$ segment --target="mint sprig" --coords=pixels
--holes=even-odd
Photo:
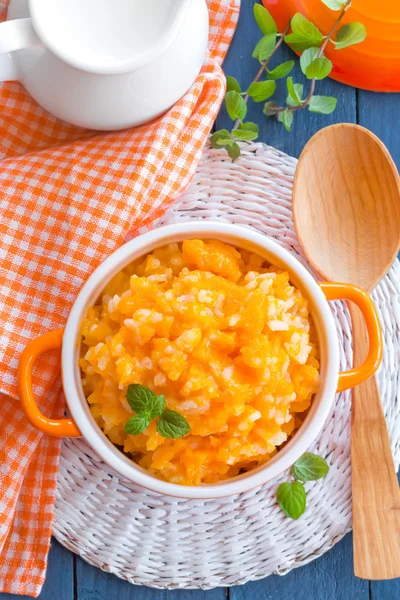
[[[312,453],[306,452],[292,465],[291,472],[295,480],[292,482],[285,482],[279,485],[277,492],[277,500],[280,507],[285,514],[289,517],[296,520],[303,514],[306,509],[307,501],[306,503],[307,494],[303,483],[310,481],[314,481],[323,478],[329,472],[329,467],[326,461],[321,457]]]
[[[336,109],[337,98],[314,95],[316,82],[328,76],[333,68],[332,62],[323,55],[327,46],[331,42],[337,50],[362,42],[366,36],[366,30],[363,24],[356,22],[346,24],[339,28],[340,23],[353,0],[321,0],[331,11],[340,11],[329,32],[325,36],[315,24],[299,13],[295,14],[281,33],[272,16],[262,4],[254,4],[254,17],[262,35],[255,47],[252,55],[261,65],[255,77],[246,90],[242,90],[240,84],[234,77],[228,76],[225,103],[228,114],[234,123],[231,131],[225,129],[215,132],[211,137],[212,148],[225,148],[229,156],[234,160],[240,156],[240,147],[235,140],[252,141],[258,139],[258,129],[246,129],[247,104],[250,99],[254,102],[264,102],[263,113],[268,117],[275,117],[287,131],[291,130],[295,112],[307,107],[311,113],[330,114]],[[294,51],[301,52],[300,65],[302,72],[309,81],[309,91],[303,96],[303,84],[293,82],[292,78],[287,78],[286,83],[288,94],[285,105],[280,105],[271,98],[277,89],[276,81],[284,78],[291,72],[295,61],[287,61],[270,69],[270,62],[284,40]]]
[[[191,429],[189,424],[185,418],[177,412],[165,407],[166,403],[164,395],[158,395],[148,388],[139,384],[130,384],[127,390],[127,400],[130,407],[136,414],[129,419],[125,425],[125,432],[130,435],[139,435],[148,427],[151,421],[158,418],[157,427],[157,432],[164,437],[171,438],[179,438],[183,437],[189,433]]]

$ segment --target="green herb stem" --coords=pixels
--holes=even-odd
[[[331,29],[326,36],[319,50],[318,54],[318,58],[322,56],[326,47],[331,40],[340,23],[351,4],[353,0],[348,0],[346,4],[343,7],[338,17],[333,25]],[[281,107],[276,109],[276,113],[282,112],[286,110],[293,111],[299,110],[305,108],[309,103],[315,91],[316,79],[312,79],[310,85],[309,91],[306,97],[301,104],[294,106],[288,107]]]
[[[357,21],[341,25],[342,19],[352,4],[352,0],[320,0],[337,15],[329,32],[325,36],[315,24],[300,13],[295,13],[282,32],[277,33],[277,25],[269,11],[258,1],[253,6],[253,11],[256,22],[263,37],[257,43],[251,55],[261,63],[253,80],[246,91],[242,91],[240,84],[233,76],[227,76],[227,92],[225,96],[225,106],[233,125],[232,130],[224,129],[214,132],[210,139],[213,148],[225,148],[233,162],[241,153],[238,141],[255,141],[259,134],[259,125],[246,120],[249,98],[256,103],[265,102],[263,112],[268,117],[275,117],[290,132],[295,112],[307,107],[310,112],[328,115],[336,109],[337,99],[331,96],[315,95],[316,83],[329,75],[333,67],[332,61],[323,54],[329,42],[333,43],[336,51],[365,41],[367,33],[365,26]],[[294,51],[302,52],[300,63],[301,70],[309,82],[305,99],[303,93],[305,85],[294,82],[292,76],[286,78],[287,97],[284,105],[280,106],[274,101],[265,101],[272,98],[277,88],[276,80],[282,79],[290,73],[295,63],[292,59],[270,69],[270,62],[284,40]],[[266,81],[261,77],[266,74]]]
[[[290,28],[290,20],[282,33],[283,34],[278,34],[279,40],[278,40],[269,57],[262,64],[260,68],[252,82],[253,83],[258,82],[264,71],[267,67],[271,59],[283,42],[284,38],[287,34]],[[232,131],[237,130],[242,120],[237,119],[234,124]],[[248,93],[246,92],[243,100],[247,103],[249,99]]]

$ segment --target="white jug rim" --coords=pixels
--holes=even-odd
[[[152,62],[162,55],[178,34],[188,8],[192,0],[172,0],[168,3],[163,0],[29,0],[29,9],[34,29],[43,44],[60,59],[78,69],[99,74],[116,74],[136,70]],[[153,31],[157,39],[151,40],[147,47],[134,49],[135,32],[132,28],[132,37],[129,39],[128,21],[132,16],[132,11],[135,7],[140,2],[139,10],[147,13],[148,18],[152,9],[154,18],[160,20],[160,11],[162,10],[166,20],[165,27],[160,27],[160,35]],[[119,20],[124,33],[118,36],[114,30],[107,31],[107,18],[115,23],[116,18],[124,16],[124,10],[128,16]],[[146,37],[143,30],[138,36]],[[94,42],[96,51],[90,45]],[[104,49],[99,46],[103,43]],[[93,15],[92,21],[89,15]],[[86,42],[86,38],[92,38]],[[158,11],[153,10],[158,7]]]

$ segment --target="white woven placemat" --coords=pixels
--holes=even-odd
[[[336,396],[334,407],[321,435],[311,450],[327,458],[331,466],[328,476],[323,480],[308,484],[308,509],[298,522],[286,518],[276,505],[274,492],[284,475],[255,490],[233,497],[211,501],[189,501],[154,494],[121,478],[99,459],[82,439],[68,439],[63,442],[55,507],[54,536],[65,546],[92,564],[131,582],[159,588],[207,588],[240,584],[276,573],[283,574],[291,569],[305,564],[326,552],[351,529],[350,394],[346,392]],[[223,150],[206,149],[193,183],[157,225],[200,219],[220,220],[254,227],[272,237],[295,254],[300,253],[291,217],[291,190],[296,160],[263,144],[246,144],[241,159],[232,164]],[[397,468],[400,460],[399,360],[400,348],[400,267],[398,260],[373,294],[382,321],[385,343],[384,360],[378,378]],[[337,323],[341,349],[341,368],[349,368],[352,354],[350,321],[346,306],[336,302],[333,307]]]

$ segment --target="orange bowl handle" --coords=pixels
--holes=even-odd
[[[337,391],[340,392],[358,385],[373,375],[377,370],[382,360],[383,348],[383,344],[382,333],[378,315],[374,304],[369,294],[360,288],[349,284],[339,283],[321,283],[319,284],[327,299],[332,300],[345,299],[354,302],[360,310],[365,320],[369,341],[369,348],[367,356],[363,364],[348,371],[339,373],[338,387]]]
[[[48,351],[61,348],[62,344],[63,329],[59,329],[48,333],[28,343],[20,357],[18,369],[18,389],[22,407],[28,419],[33,426],[48,435],[64,437],[77,437],[82,435],[73,420],[69,418],[57,420],[46,417],[39,409],[35,400],[32,387],[32,369],[37,358],[42,354]]]

